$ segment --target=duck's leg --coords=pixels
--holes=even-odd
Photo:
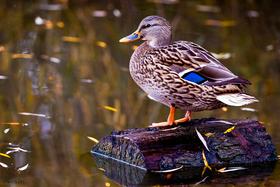
[[[184,118],[179,119],[175,120],[175,125],[179,124],[177,123],[182,123],[187,122],[191,120],[191,111],[187,111]]]
[[[170,126],[174,124],[175,108],[174,106],[170,106],[170,109],[168,117],[166,122],[154,123],[151,125],[152,127],[165,126]]]

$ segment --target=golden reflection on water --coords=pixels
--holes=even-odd
[[[33,3],[26,1],[4,1],[0,3],[0,140],[0,153],[5,154],[12,149],[19,149],[9,154],[11,158],[0,155],[0,162],[6,164],[8,168],[0,167],[0,185],[39,186],[113,186],[118,185],[103,176],[101,171],[95,167],[89,152],[95,141],[115,130],[134,127],[145,127],[153,122],[165,120],[168,110],[161,105],[149,100],[130,78],[128,67],[129,58],[137,44],[125,45],[118,43],[119,38],[134,30],[145,15],[158,14],[166,17],[174,26],[173,33],[176,40],[190,40],[200,44],[220,57],[224,64],[237,74],[249,79],[252,84],[247,91],[256,96],[261,102],[250,107],[256,110],[242,110],[238,108],[225,108],[213,111],[207,111],[194,114],[195,118],[205,117],[234,118],[254,118],[263,122],[278,148],[280,147],[278,116],[280,106],[279,91],[280,70],[278,34],[279,14],[271,4],[252,1],[241,4],[234,2],[217,3],[216,1],[208,1],[209,6],[200,1],[142,1],[111,1],[107,2],[73,1],[53,1],[60,4],[47,5],[42,2]],[[277,168],[273,176],[279,176]]]

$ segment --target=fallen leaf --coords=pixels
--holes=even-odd
[[[247,16],[252,18],[256,18],[259,17],[259,12],[255,10],[251,10],[247,11]]]
[[[8,154],[16,152],[26,152],[24,153],[30,152],[30,151],[23,149],[19,147],[8,147],[8,149],[11,149],[5,153]]]
[[[1,52],[5,51],[5,47],[4,46],[0,46],[0,52]]]
[[[104,172],[107,171],[103,168],[98,168],[99,170]]]
[[[64,28],[64,22],[60,21],[56,23],[56,26],[59,28]]]
[[[49,29],[50,30],[54,28],[54,23],[50,20],[45,20],[44,24],[46,29]]]
[[[215,133],[208,132],[208,133],[203,134],[207,137],[210,137],[214,135]]]
[[[206,156],[204,150],[202,150],[202,156],[204,164],[204,166],[210,170],[212,170],[212,169],[209,164],[206,158]]]
[[[222,120],[215,120],[213,121],[209,121],[209,123],[220,123],[229,124],[230,125],[234,123],[228,121]]]
[[[1,75],[0,76],[0,80],[4,80],[8,78],[7,76]]]
[[[206,179],[210,176],[207,176],[205,177],[200,181],[194,184],[194,186],[196,186],[206,181]]]
[[[2,153],[0,153],[0,157],[1,156],[8,158],[11,158],[8,154]]]
[[[206,141],[199,131],[198,131],[196,127],[195,130],[199,138],[207,150],[210,151],[207,145]]]
[[[4,163],[0,162],[0,166],[5,167],[3,168],[8,168],[8,165]]]
[[[29,164],[27,164],[17,169],[17,171],[22,171],[26,170],[29,166]]]
[[[236,171],[247,169],[248,168],[240,167],[227,167],[229,168],[223,167],[225,168],[222,168],[218,170],[217,171],[221,173],[231,172]]]
[[[236,25],[236,22],[233,20],[219,20],[209,19],[205,21],[205,25],[211,26],[224,27],[231,27]]]
[[[272,51],[274,49],[274,45],[272,44],[268,45],[266,47],[267,52],[268,51]],[[0,50],[0,52],[1,52],[1,51]]]
[[[35,24],[38,25],[43,25],[45,22],[46,21],[42,18],[38,16],[38,17],[35,18]]]
[[[220,8],[217,6],[203,5],[198,4],[196,7],[197,11],[204,12],[209,12],[216,13],[220,12]]]
[[[121,17],[122,14],[120,10],[118,9],[114,9],[113,11],[113,15],[116,17]]]
[[[225,131],[224,130],[224,134],[228,133],[234,130],[235,128],[235,126],[233,126],[229,128]]]
[[[92,12],[92,16],[95,17],[103,17],[107,16],[107,12],[104,10],[95,10]]]
[[[19,125],[21,124],[18,122],[3,122],[1,123],[0,124],[3,125],[16,125],[14,126]]]
[[[15,59],[31,59],[33,56],[33,54],[18,53],[14,53],[13,55],[12,53],[12,58]]]
[[[113,107],[109,106],[103,106],[103,108],[110,111],[117,112],[117,109]]]
[[[256,109],[247,107],[242,107],[241,110],[246,111],[252,112],[256,112]]]
[[[183,168],[183,165],[182,165],[178,167],[173,169],[163,170],[156,171],[152,171],[150,172],[157,173],[168,173],[177,171]]]
[[[63,39],[64,42],[75,43],[79,43],[80,42],[80,38],[78,37],[68,36],[64,36]]]
[[[102,48],[106,48],[107,47],[107,43],[103,41],[98,41],[97,40],[96,45]]]
[[[95,138],[88,136],[87,137],[87,138],[96,143],[97,143],[99,142],[100,141]]]
[[[90,83],[88,84],[95,82],[91,79],[81,79],[80,81],[83,83]]]
[[[43,10],[54,11],[59,11],[65,8],[65,5],[57,3],[58,4],[52,3],[53,4],[49,3],[43,3],[41,4],[40,4],[39,8]]]
[[[58,58],[54,57],[50,57],[49,59],[51,63],[52,62],[58,64],[62,61]]]
[[[17,113],[21,115],[31,116],[42,117],[46,118],[50,118],[50,116],[43,114],[36,113],[22,112]]]
[[[3,132],[6,134],[10,131],[10,128],[6,128],[6,130],[5,128]]]
[[[225,60],[231,58],[232,57],[231,53],[212,53],[212,55],[216,58],[221,60]]]

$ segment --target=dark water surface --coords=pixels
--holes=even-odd
[[[279,123],[280,101],[280,21],[279,2],[250,0],[244,1],[200,1],[158,0],[91,1],[87,0],[74,1],[60,0],[55,1],[37,0],[17,1],[1,0],[0,5],[0,154],[0,186],[120,186],[117,182],[106,177],[88,152],[95,143],[93,138],[99,139],[114,130],[136,127],[144,127],[154,122],[165,120],[168,112],[167,108],[148,99],[144,93],[137,87],[130,77],[128,70],[128,60],[133,51],[133,44],[125,45],[118,43],[119,39],[135,30],[140,20],[147,15],[156,14],[166,17],[173,25],[174,39],[189,40],[198,43],[217,55],[225,65],[235,73],[248,79],[253,83],[247,91],[261,101],[246,108],[226,108],[194,114],[194,118],[213,117],[230,119],[239,118],[254,118],[264,123],[279,151],[280,145]],[[280,186],[280,167],[277,163],[275,167],[270,167],[243,173],[234,177],[222,175],[212,179],[205,179],[205,185],[220,185]],[[162,184],[188,184],[189,181],[178,179]],[[155,185],[161,183],[160,176],[155,176],[150,184]],[[194,184],[205,177],[190,182]],[[133,178],[134,173],[126,174]],[[177,117],[183,114],[179,112]]]

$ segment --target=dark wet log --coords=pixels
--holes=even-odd
[[[217,119],[201,119],[199,120],[193,120],[180,126],[172,128],[152,128],[130,129],[122,131],[114,132],[110,135],[104,138],[93,148],[92,153],[100,156],[114,159],[151,171],[168,170],[176,168],[188,168],[203,167],[204,163],[202,157],[202,150],[204,150],[208,163],[213,167],[251,165],[265,162],[269,162],[277,160],[277,156],[275,148],[263,125],[257,121],[253,120],[232,120],[228,121]],[[210,151],[207,151],[198,137],[195,128],[201,133],[206,141]],[[224,133],[229,129],[234,126],[234,130]]]

